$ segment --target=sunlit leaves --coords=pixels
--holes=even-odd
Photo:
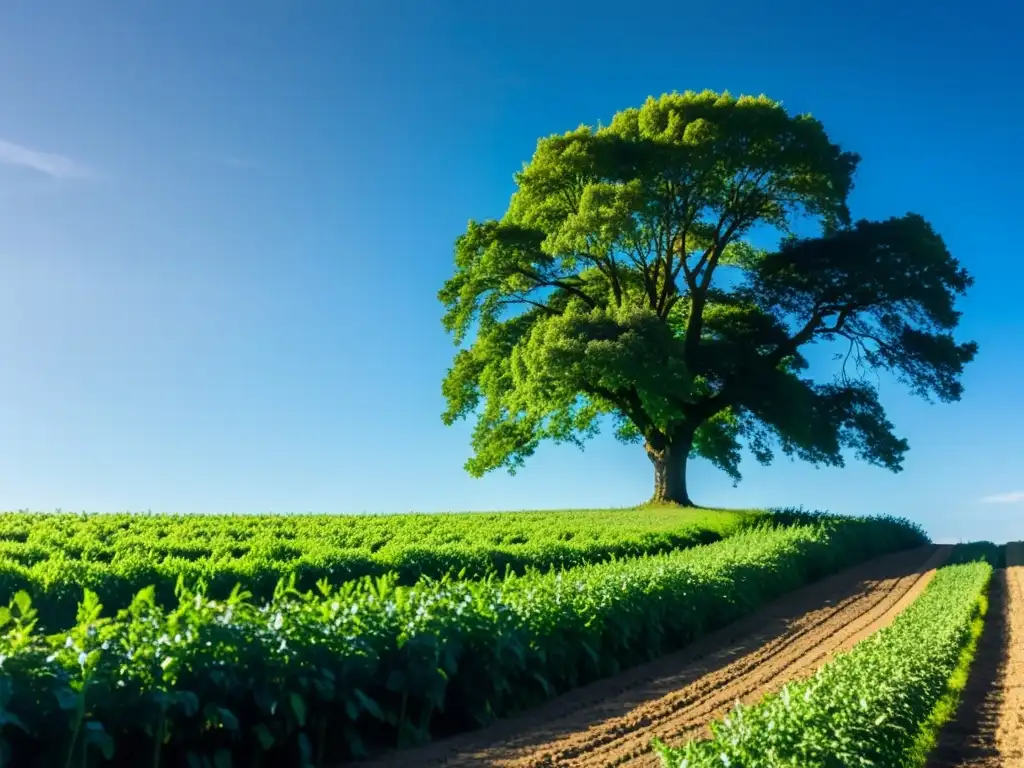
[[[830,143],[819,122],[808,116],[789,116],[779,103],[764,96],[733,96],[706,91],[669,94],[648,100],[641,108],[625,110],[617,114],[607,132],[636,143],[647,141],[659,146],[676,148],[676,157],[666,154],[659,156],[659,166],[690,182],[706,206],[718,212],[730,209],[746,218],[784,226],[787,216],[801,210],[821,218],[831,225],[842,223],[849,217],[844,204],[851,185],[852,174],[859,158]]]
[[[916,393],[951,401],[961,394],[960,374],[977,350],[974,344],[958,344],[951,335],[958,318],[953,303],[971,282],[937,235],[919,215],[851,226],[846,201],[859,158],[832,143],[820,123],[808,115],[791,115],[772,99],[707,92],[670,93],[619,113],[605,127],[583,127],[539,140],[534,156],[516,176],[517,189],[502,220],[472,223],[456,243],[455,273],[439,294],[446,308],[445,325],[461,347],[441,389],[447,402],[443,420],[476,419],[469,472],[479,474],[503,467],[514,471],[546,440],[582,444],[609,414],[619,438],[664,446],[679,442],[685,456],[690,435],[699,432],[693,450],[736,477],[743,443],[764,461],[776,443],[785,452],[829,463],[842,463],[842,450],[853,445],[872,462],[895,469],[902,451],[881,409],[833,404],[863,402],[863,373],[890,370]],[[808,365],[800,350],[810,344],[838,342],[851,345],[841,376],[845,394],[790,377]],[[779,234],[781,243],[774,254],[746,240],[754,230]],[[846,419],[827,428],[806,429],[802,422],[809,410]],[[796,390],[799,407],[786,414],[787,402],[765,403],[766,390],[782,395],[786,386]],[[809,218],[821,225],[822,237],[799,239],[794,225]],[[754,424],[769,414],[766,430]]]

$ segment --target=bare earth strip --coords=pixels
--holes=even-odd
[[[727,713],[736,700],[751,702],[791,681],[811,675],[827,659],[886,625],[922,591],[937,568],[947,559],[952,547],[930,546],[878,558],[803,588],[771,604],[747,618],[703,638],[687,648],[612,678],[569,692],[547,704],[474,733],[390,754],[362,765],[377,768],[421,766],[525,768],[623,766],[634,768],[661,766],[650,750],[651,739],[656,736],[672,745],[703,736],[710,721]]]
[[[955,718],[941,731],[936,748],[929,759],[928,768],[1024,768],[1024,544],[1007,544],[1007,569],[995,573],[990,595],[990,606],[985,628]]]

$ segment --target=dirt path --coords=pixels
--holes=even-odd
[[[752,616],[712,634],[680,651],[612,678],[570,692],[541,707],[480,731],[411,750],[394,753],[363,764],[367,768],[494,766],[504,768],[595,768],[599,766],[660,767],[660,760],[650,752],[649,744],[654,735],[673,745],[702,735],[710,721],[725,714],[736,700],[751,701],[780,688],[787,681],[810,675],[823,661],[889,623],[926,585],[936,568],[949,556],[950,547],[929,546],[876,559],[804,588],[763,608]]]
[[[928,768],[1024,768],[1024,543],[1007,544],[1007,569],[996,573],[990,592],[989,614],[956,716],[941,732],[936,748],[929,759]]]

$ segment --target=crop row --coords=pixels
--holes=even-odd
[[[946,693],[950,678],[963,662],[965,649],[971,642],[993,567],[986,561],[946,566],[940,570],[924,592],[890,625],[824,666],[811,679],[790,685],[753,706],[738,705],[724,721],[712,724],[713,738],[676,749],[657,746],[667,768],[765,768],[784,765],[818,768],[837,766],[907,766],[920,764],[923,737],[936,707]]]
[[[405,744],[469,728],[535,704],[561,692],[681,646],[809,580],[880,553],[924,543],[919,530],[901,521],[860,519],[747,531],[713,544],[667,554],[579,567],[573,570],[473,581],[424,581],[410,587],[396,585],[394,579],[365,579],[304,594],[282,587],[261,607],[239,592],[223,602],[185,593],[173,610],[160,607],[146,589],[115,619],[104,619],[93,595],[79,608],[79,622],[65,635],[45,635],[34,628],[29,596],[17,595],[0,638],[0,735],[5,757],[20,766],[280,765],[319,766],[368,749]]]
[[[55,629],[71,626],[83,586],[95,591],[110,611],[126,607],[141,588],[156,584],[156,602],[171,605],[179,576],[189,587],[204,583],[207,595],[224,599],[239,582],[259,601],[268,599],[280,579],[294,575],[299,589],[311,589],[321,578],[336,583],[360,577],[395,573],[401,584],[412,584],[424,576],[437,578],[449,573],[478,578],[494,572],[561,569],[619,558],[666,552],[715,541],[763,518],[765,514],[682,510],[619,511],[607,512],[353,516],[268,516],[0,515],[0,602],[22,589],[31,596],[44,626]]]
[[[227,548],[237,557],[252,548],[277,543],[282,547],[303,550],[305,542],[322,542],[338,548],[374,552],[398,542],[437,546],[452,544],[506,546],[549,541],[611,542],[619,539],[675,533],[688,528],[710,529],[724,535],[735,529],[750,512],[648,508],[643,509],[530,512],[357,515],[207,515],[28,513],[0,513],[0,541],[39,547],[46,551],[57,549],[76,559],[100,558],[109,551],[137,548],[149,551],[158,548],[177,556],[196,558],[213,556]]]

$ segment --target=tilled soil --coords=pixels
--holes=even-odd
[[[990,593],[989,613],[956,715],[940,734],[936,748],[929,759],[928,768],[1024,768],[1024,544],[1007,544],[1007,569],[995,573]]]
[[[709,635],[683,650],[617,676],[570,692],[538,708],[473,733],[386,755],[363,765],[367,768],[400,768],[425,766],[526,768],[624,766],[631,768],[656,768],[662,763],[649,749],[655,735],[672,746],[705,734],[709,722],[726,714],[737,700],[751,702],[793,680],[809,676],[826,660],[891,622],[924,588],[935,571],[948,557],[952,547],[928,546],[879,558],[801,589],[770,604],[746,619]]]

